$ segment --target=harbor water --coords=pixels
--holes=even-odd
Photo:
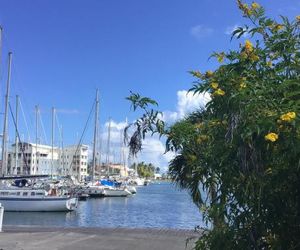
[[[113,198],[91,198],[86,201],[80,201],[76,211],[66,213],[58,212],[4,212],[3,225],[23,225],[44,226],[67,227],[113,227],[136,228],[162,228],[185,229],[192,229],[198,226],[202,226],[201,215],[198,209],[192,202],[190,197],[186,191],[179,190],[171,183],[164,182],[160,183],[155,183],[145,186],[137,187],[137,194],[126,198],[117,197]]]

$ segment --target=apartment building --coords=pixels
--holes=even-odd
[[[8,153],[8,162],[7,164],[8,174],[27,175],[71,175],[81,181],[85,179],[88,174],[87,168],[88,164],[88,146],[84,145],[68,146],[63,149],[56,147],[52,147],[48,145],[35,144],[25,142],[27,143],[18,143],[17,158],[15,151],[16,144],[12,145]]]

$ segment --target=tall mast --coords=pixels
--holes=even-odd
[[[96,91],[96,99],[95,114],[95,118],[94,133],[93,150],[93,158],[92,175],[92,184],[94,181],[95,172],[96,164],[96,147],[97,143],[98,127],[98,119],[99,105],[98,88]]]
[[[63,127],[61,124],[61,148],[62,164],[62,175],[63,175],[67,174],[65,172],[65,158],[64,149],[63,134]]]
[[[37,105],[35,106],[36,120],[36,145],[35,152],[36,158],[35,156],[36,160],[36,170],[38,167],[38,141],[39,137],[38,139],[39,129],[38,125],[39,111],[39,106]]]
[[[3,30],[2,26],[0,26],[0,64],[2,64],[2,36]]]
[[[51,136],[52,134],[51,141],[51,146],[52,144],[51,149],[51,178],[53,178],[54,162],[54,132],[55,116],[55,109],[56,108],[52,107],[52,131]]]
[[[6,150],[7,144],[7,134],[8,118],[7,120],[8,114],[9,96],[10,90],[10,86],[11,70],[12,52],[9,52],[8,55],[9,59],[8,66],[8,71],[7,84],[5,100],[5,104],[4,123],[3,129],[2,146],[2,175],[6,175],[7,173],[7,154]]]
[[[15,170],[18,175],[17,167],[18,169],[18,115],[19,97],[20,96],[16,95],[16,106],[15,121],[16,125],[15,132]]]
[[[110,167],[109,168],[110,161],[109,163],[110,159],[110,140],[111,124],[111,118],[109,118],[108,133],[107,144],[107,148],[106,161],[106,165],[109,173]]]

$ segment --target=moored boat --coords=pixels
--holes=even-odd
[[[55,195],[45,191],[44,189],[20,188],[2,188],[0,191],[0,202],[4,207],[5,211],[15,211],[24,212],[22,211],[31,212],[50,212],[67,211],[71,211],[76,208],[78,203],[78,199],[70,196],[71,195]]]
[[[99,197],[103,197],[104,196],[103,192],[104,188],[103,186],[95,185],[92,185],[88,186],[82,187],[82,193],[84,194],[88,194],[90,198],[91,197],[95,198]]]
[[[103,196],[106,197],[126,197],[132,195],[132,193],[126,188],[119,188],[108,187],[104,188],[103,192]]]

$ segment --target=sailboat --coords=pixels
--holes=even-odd
[[[58,192],[56,188],[52,188],[50,192],[48,192],[43,188],[39,187],[39,188],[31,186],[19,185],[10,185],[6,183],[2,183],[0,187],[0,202],[6,211],[69,211],[74,210],[77,206],[77,199],[72,197],[67,194],[62,194]],[[0,179],[1,181],[15,179],[23,179],[26,177],[3,177],[6,175],[8,174],[7,159],[8,157],[6,147],[7,149],[8,114],[10,87],[12,52],[8,52],[8,71],[6,92],[5,99],[5,107],[4,120],[2,144],[2,160],[1,169],[2,177]],[[0,48],[2,43],[2,28],[0,28]],[[16,126],[16,136],[20,137],[19,136]],[[32,178],[32,176],[28,176],[25,178]],[[16,121],[13,118],[15,125],[16,125]],[[27,160],[26,162],[26,171],[27,169]]]
[[[0,188],[0,202],[6,211],[31,212],[54,212],[63,211],[67,212],[76,209],[78,202],[77,198],[73,197],[63,190],[58,188],[53,185],[49,185],[49,190],[47,191],[44,187],[44,185],[36,186],[31,185],[27,185],[29,179],[35,178],[39,178],[42,176],[26,176],[26,180],[24,176],[22,177],[4,177],[0,178],[0,180],[15,180],[15,185],[5,185]]]
[[[103,197],[104,195],[103,196],[104,187],[99,185],[99,183],[94,181],[95,177],[96,159],[97,134],[98,136],[98,123],[99,103],[99,98],[98,89],[96,90],[95,109],[95,116],[93,145],[93,152],[92,167],[91,182],[86,185],[80,187],[82,195],[83,194],[85,194],[95,198],[98,197]]]
[[[132,195],[132,194],[126,186],[121,187],[111,186],[106,185],[103,193],[104,197],[126,197]],[[110,145],[111,119],[109,120],[108,133],[107,150],[106,161],[106,165],[109,169],[109,167],[110,162],[109,161]]]

